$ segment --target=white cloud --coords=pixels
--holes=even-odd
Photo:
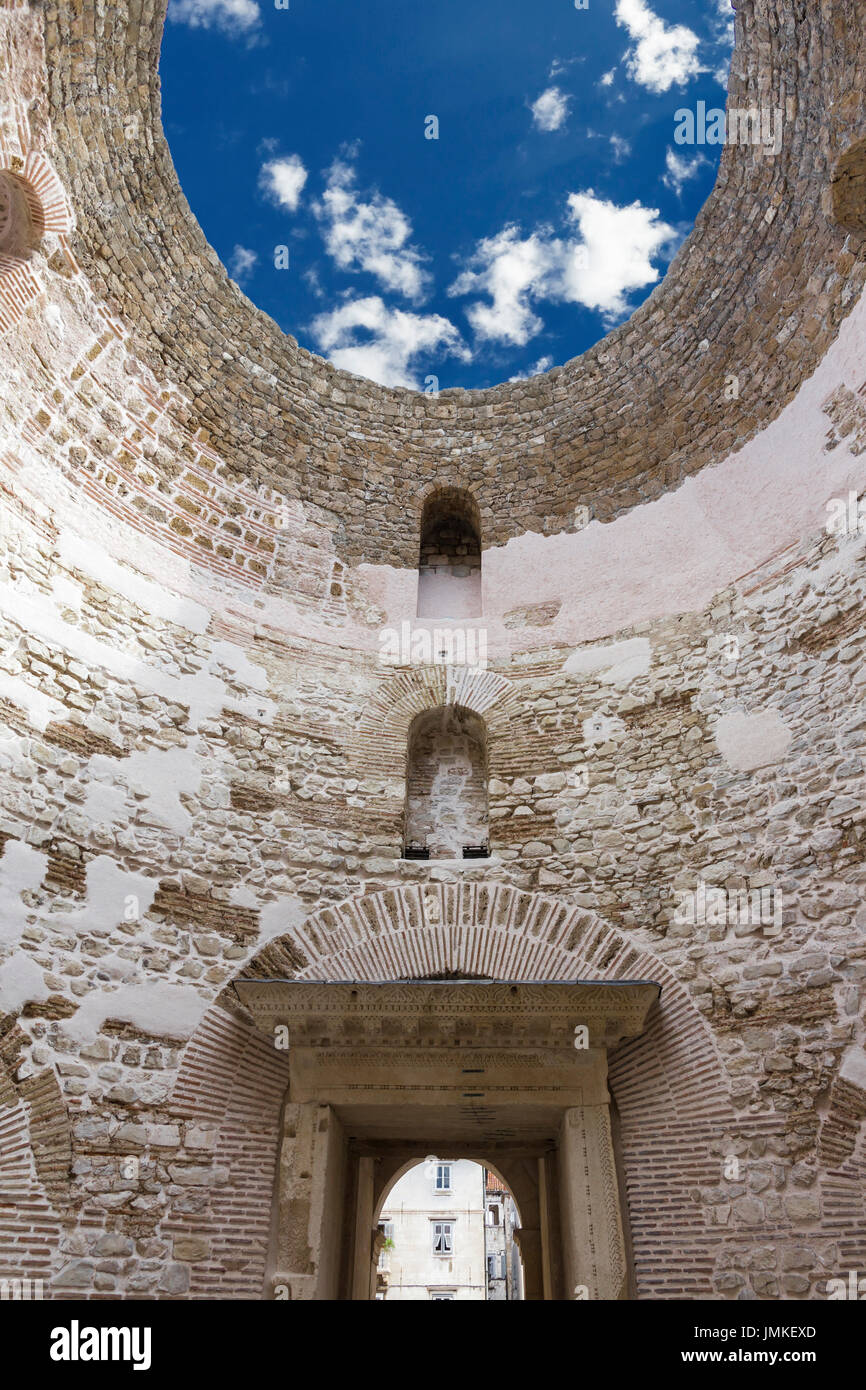
[[[715,0],[717,13],[713,23],[714,32],[717,42],[733,47],[735,39],[735,24],[733,7],[730,0]]]
[[[509,225],[496,235],[479,242],[466,268],[448,290],[450,297],[477,292],[489,295],[491,303],[476,302],[467,309],[467,317],[478,339],[505,342],[522,347],[543,328],[543,324],[531,307],[531,300],[550,296],[550,285],[555,273],[560,244],[546,227],[522,239],[517,225]]]
[[[666,172],[662,179],[663,184],[680,196],[684,183],[697,175],[699,168],[707,162],[704,156],[699,154],[692,161],[680,156],[669,146],[666,156]]]
[[[662,94],[675,85],[681,86],[702,71],[697,55],[699,40],[694,32],[684,25],[669,26],[651,10],[645,0],[617,0],[615,14],[616,22],[627,29],[634,45],[626,53],[627,70],[632,79],[655,94]]]
[[[256,252],[237,244],[234,249],[228,265],[229,274],[239,283],[251,274],[258,260],[258,256]]]
[[[308,286],[311,291],[317,298],[322,299],[326,297],[320,281],[318,270],[315,266],[312,266],[302,273],[302,278]]]
[[[423,299],[430,278],[423,266],[423,255],[410,243],[412,224],[395,202],[375,191],[363,202],[356,186],[354,169],[339,160],[331,168],[326,189],[320,201],[314,204],[314,212],[322,225],[325,247],[338,266],[345,270],[359,269],[374,275],[386,289],[397,292],[414,301]]]
[[[609,138],[613,150],[615,162],[620,163],[630,154],[632,148],[630,142],[626,139],[616,134],[612,134]]]
[[[734,14],[729,0],[716,0],[717,14],[712,24],[715,43],[724,51],[720,64],[713,75],[716,81],[727,90],[730,68],[730,51],[734,47],[735,37]]]
[[[458,356],[464,361],[471,361],[471,354],[463,342],[457,329],[448,319],[438,315],[421,315],[387,307],[379,296],[372,296],[348,302],[314,319],[311,329],[320,348],[337,367],[389,386],[416,388],[419,384],[409,365],[419,354],[437,351],[443,356]]]
[[[506,226],[498,235],[480,241],[468,263],[448,292],[451,296],[479,293],[489,296],[488,302],[478,300],[467,308],[467,317],[478,339],[523,346],[544,327],[534,307],[541,301],[576,303],[601,314],[606,325],[615,322],[628,312],[627,295],[659,280],[659,271],[651,261],[664,256],[675,240],[675,229],[659,220],[659,211],[638,203],[622,207],[596,197],[590,190],[567,198],[568,214],[573,230],[564,236],[556,236],[550,227],[540,227],[524,238],[516,225]]]
[[[292,212],[297,209],[301,193],[308,178],[308,174],[299,155],[294,154],[273,159],[262,166],[259,178],[259,185],[274,202]]]
[[[526,372],[518,373],[509,378],[509,382],[516,382],[530,379],[535,376],[546,372],[554,365],[554,358],[549,355],[541,357],[534,365],[529,367]]]
[[[595,197],[590,191],[569,195],[568,202],[570,215],[578,230],[583,254],[570,253],[563,271],[564,298],[600,312],[606,321],[614,322],[628,313],[627,294],[659,281],[659,272],[651,261],[670,252],[676,239],[675,228],[659,220],[659,211],[642,205],[639,201],[625,207]]]
[[[531,106],[534,122],[541,130],[551,132],[561,128],[568,116],[569,104],[569,98],[558,87],[554,86],[544,91]]]
[[[259,24],[261,17],[260,7],[256,0],[169,0],[168,19],[195,28],[218,28],[230,33],[253,30]]]
[[[600,80],[599,85],[606,87],[612,86],[615,75],[615,68],[613,68],[603,74]]]

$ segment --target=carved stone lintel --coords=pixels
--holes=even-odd
[[[651,982],[502,983],[498,982],[337,983],[272,980],[235,982],[236,993],[262,1030],[272,1036],[278,1026],[288,1027],[290,1046],[326,1048],[364,1046],[446,1048],[469,1046],[574,1049],[577,1028],[586,1028],[588,1045],[609,1047],[641,1033],[661,987]]]

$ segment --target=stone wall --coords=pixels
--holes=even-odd
[[[0,786],[0,1275],[43,1277],[51,1297],[245,1297],[262,1295],[285,1063],[244,1017],[230,983],[243,974],[402,978],[450,971],[507,978],[661,979],[664,1005],[648,1034],[611,1059],[639,1297],[825,1297],[827,1279],[866,1270],[864,1005],[864,531],[855,520],[864,478],[860,411],[866,324],[864,239],[833,217],[830,171],[863,126],[864,50],[854,5],[739,5],[731,100],[762,92],[787,111],[789,138],[774,165],[755,165],[756,152],[727,149],[717,187],[665,282],[629,322],[580,360],[534,381],[434,398],[383,389],[337,372],[284,338],[228,281],[182,200],[159,127],[156,59],[162,8],[144,0],[113,6],[3,3],[0,12],[0,168],[23,182],[39,243],[0,268],[0,506]],[[384,666],[377,657],[381,627],[414,617],[422,499],[433,487],[468,486],[481,509],[488,670]],[[414,717],[446,704],[470,710],[486,725],[491,861],[454,866],[401,861],[408,738]],[[855,489],[854,526],[827,531],[827,503]],[[772,890],[774,912],[751,911]]]

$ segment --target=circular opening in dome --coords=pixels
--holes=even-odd
[[[532,377],[581,354],[632,314],[663,278],[714,185],[724,143],[716,117],[724,119],[735,13],[728,0],[620,0],[607,7],[548,0],[528,9],[520,0],[443,0],[435,8],[375,0],[363,7],[341,0],[326,7],[267,4],[260,0],[170,0],[161,60],[163,119],[180,182],[201,226],[239,288],[305,347],[360,377],[434,394],[451,387],[481,388]]]

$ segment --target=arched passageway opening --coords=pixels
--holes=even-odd
[[[272,979],[235,981],[239,1001],[275,1040],[289,1039],[289,1090],[284,1103],[268,1277],[274,1298],[370,1300],[376,1296],[384,1236],[378,1221],[394,1180],[427,1156],[432,1183],[446,1190],[438,1169],[463,1159],[485,1162],[509,1190],[520,1213],[519,1241],[525,1300],[628,1297],[628,1273],[609,1114],[608,1052],[626,1038],[639,1036],[660,989],[654,982],[431,981],[419,980],[314,982]],[[454,1230],[442,1216],[429,1234],[441,1257],[453,1252]]]
[[[387,1185],[374,1213],[376,1268],[372,1297],[380,1301],[518,1301],[523,1299],[523,1269],[519,1245],[520,1211],[507,1183],[491,1166],[473,1158],[454,1158],[443,1149],[444,1156],[429,1154],[422,1160],[402,1165]]]

